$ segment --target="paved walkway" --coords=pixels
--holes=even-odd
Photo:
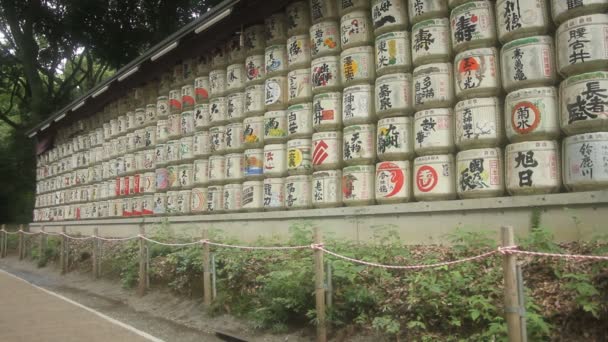
[[[0,270],[0,341],[7,342],[29,342],[33,341],[62,342],[81,341],[92,342],[123,341],[127,342],[154,341],[158,342],[159,340],[142,332],[102,315],[80,305],[61,298]]]

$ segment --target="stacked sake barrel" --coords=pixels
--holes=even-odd
[[[566,135],[562,143],[562,153],[563,161],[561,166],[565,188],[572,191],[596,190],[608,186],[608,101],[608,42],[607,38],[608,26],[608,1],[565,1],[553,0],[552,5],[552,16],[557,29],[555,36],[557,53],[557,69],[564,78],[560,85],[559,96],[559,107],[561,128]]]
[[[415,199],[421,201],[455,199],[454,142],[454,116],[452,108],[455,102],[454,75],[452,60],[453,53],[450,36],[450,23],[446,1],[410,2],[410,16],[412,20],[412,59],[415,66],[413,73],[412,101],[415,111],[413,125],[414,150],[417,157],[414,161],[413,172],[413,186]],[[461,51],[464,47],[458,46],[457,52]]]

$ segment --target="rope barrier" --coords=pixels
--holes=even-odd
[[[506,253],[511,254],[520,254],[524,255],[544,257],[555,258],[559,258],[572,259],[582,261],[608,261],[608,256],[579,255],[564,254],[550,253],[537,252],[517,250],[513,250]]]
[[[268,247],[258,246],[244,246],[225,244],[201,240],[201,242],[206,243],[210,245],[218,247],[231,248],[249,250],[291,250],[306,249],[311,247],[309,245],[297,246],[276,246],[272,247],[272,246]]]
[[[174,247],[179,247],[190,246],[200,244],[202,243],[202,239],[201,241],[197,241],[186,243],[165,243],[148,238],[146,236],[142,235],[138,235],[139,238],[142,238],[147,241],[157,244],[165,246]]]

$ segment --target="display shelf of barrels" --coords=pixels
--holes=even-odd
[[[58,130],[54,147],[38,157],[35,221],[67,220],[155,215],[204,214],[250,211],[301,209],[422,201],[527,195],[603,189],[608,182],[608,0],[507,0],[487,1],[439,0],[311,0],[290,2],[283,11],[270,14],[259,24],[246,27],[236,37],[203,55],[184,60],[154,82],[142,85],[105,107],[102,112]]]

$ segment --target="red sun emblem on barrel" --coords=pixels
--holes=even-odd
[[[405,181],[405,177],[403,172],[399,166],[393,163],[389,162],[382,162],[378,167],[377,172],[377,176],[383,173],[388,173],[390,176],[390,182],[393,186],[392,191],[383,196],[386,198],[392,197],[401,191],[404,185]]]
[[[438,177],[437,173],[433,167],[425,165],[418,169],[416,176],[416,182],[418,189],[422,192],[428,192],[432,190],[436,186],[438,181]]]

